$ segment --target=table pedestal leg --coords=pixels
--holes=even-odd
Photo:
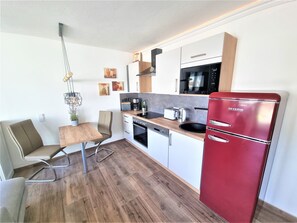
[[[81,143],[81,150],[83,165],[85,175],[88,171],[86,158],[85,151],[85,143]]]

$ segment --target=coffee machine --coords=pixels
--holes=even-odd
[[[133,98],[131,101],[132,108],[134,111],[141,110],[141,99],[139,98]]]

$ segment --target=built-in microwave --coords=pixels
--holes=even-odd
[[[221,62],[217,63],[213,63],[213,64],[202,65],[196,66],[183,68],[181,69],[180,78],[180,93],[183,94],[209,94],[213,92],[218,92],[220,74]]]

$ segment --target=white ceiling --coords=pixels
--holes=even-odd
[[[202,24],[239,8],[255,1],[256,0],[213,0],[177,1],[84,1],[1,1],[1,31],[6,32],[22,34],[47,38],[58,40],[58,22],[64,23],[64,29],[63,34],[66,41],[77,43],[130,52],[134,52],[156,44],[178,34],[186,31]]]

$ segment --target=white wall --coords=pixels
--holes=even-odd
[[[280,1],[272,3],[272,5],[281,4],[264,9],[258,8],[255,13],[242,17],[238,14],[236,20],[226,22],[222,21],[209,27],[205,27],[192,33],[155,47],[159,47],[166,51],[215,34],[223,32],[227,32],[237,37],[238,39],[237,49],[232,90],[284,90],[289,92],[289,97],[279,140],[275,159],[267,191],[265,200],[269,203],[297,217],[297,164],[296,160],[297,154],[297,121],[296,117],[297,99],[297,71],[296,67],[297,61],[297,2]],[[143,54],[144,60],[149,61],[150,52],[146,50]],[[250,10],[243,13],[249,14]]]
[[[3,129],[7,144],[8,149],[11,155],[14,168],[17,168],[29,164],[21,160],[17,151],[6,131],[6,127],[9,123],[29,118],[32,119],[34,124],[44,140],[44,144],[59,143],[58,134],[58,127],[64,125],[69,125],[70,123],[67,105],[64,104],[63,95],[67,90],[67,85],[62,81],[64,74],[64,69],[61,45],[60,41],[6,33],[1,33],[1,75],[0,106],[1,108],[0,119],[3,123]],[[99,96],[98,91],[98,81],[107,82],[111,84],[111,80],[125,81],[125,89],[127,86],[126,65],[132,61],[132,54],[124,52],[68,43],[66,37],[66,45],[71,69],[74,74],[74,86],[76,91],[80,92],[83,98],[82,106],[79,109],[79,118],[80,122],[98,122],[98,110],[110,110],[114,111],[113,127],[112,125],[113,137],[108,141],[113,141],[123,138],[120,109],[119,92],[113,92],[110,88],[111,96]],[[116,79],[105,79],[103,76],[104,67],[117,68],[118,74]],[[38,115],[44,113],[46,118],[45,122],[38,122]],[[78,150],[80,146],[73,146],[68,149],[68,152]]]

